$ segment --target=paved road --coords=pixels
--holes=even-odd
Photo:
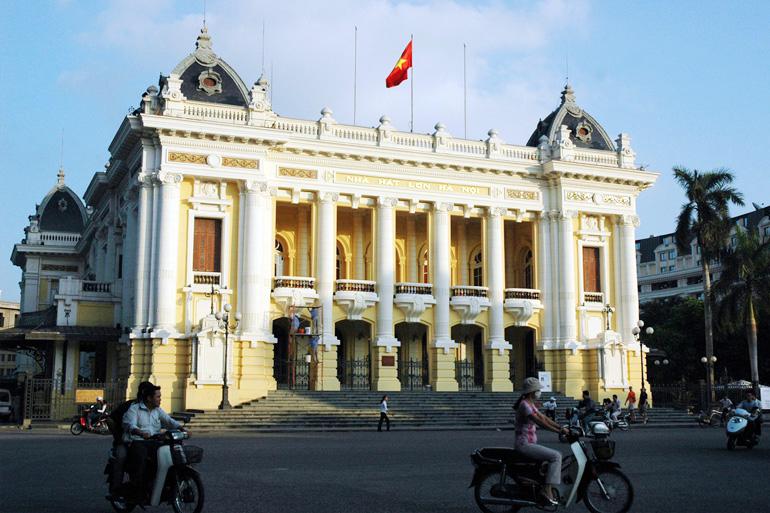
[[[206,449],[201,469],[206,489],[206,513],[255,513],[432,512],[453,513],[478,511],[467,487],[472,471],[468,456],[474,447],[509,445],[512,432],[394,432],[275,434],[221,437],[202,435],[190,442]],[[766,487],[761,484],[770,469],[770,445],[767,440],[751,451],[741,450],[731,453],[725,449],[723,431],[716,429],[650,429],[614,434],[618,444],[616,458],[634,481],[637,496],[633,512],[767,511]],[[0,511],[10,513],[79,512],[110,512],[101,475],[110,440],[93,435],[43,434],[33,432],[0,432]],[[547,433],[540,437],[551,445],[567,451],[567,446],[554,443],[556,438]],[[572,511],[586,511],[582,504]],[[153,511],[172,511],[167,506]]]

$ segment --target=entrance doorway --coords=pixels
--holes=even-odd
[[[528,327],[521,327],[511,326],[505,329],[505,337],[513,346],[510,352],[510,375],[515,389],[521,389],[524,379],[528,377],[537,377],[537,373],[540,369],[536,354],[535,330]]]
[[[371,364],[370,351],[372,335],[372,326],[369,322],[361,320],[345,320],[335,323],[335,334],[340,342],[338,349],[337,375],[341,388],[356,390],[369,390],[371,386]]]
[[[419,390],[428,388],[430,383],[429,378],[429,356],[427,344],[427,326],[420,323],[401,322],[395,325],[395,337],[401,342],[401,346],[398,350],[399,379],[402,390]]]
[[[469,391],[483,391],[484,378],[483,328],[477,325],[469,325],[459,324],[452,327],[451,334],[453,339],[458,345],[456,357],[456,376],[460,390]]]
[[[290,336],[291,321],[287,316],[273,320],[272,332],[277,341],[275,345],[273,367],[275,379],[279,388],[300,389],[308,389],[310,385],[310,363],[306,357],[309,353],[309,337],[294,337]],[[303,319],[300,324],[300,328],[310,327],[309,321]]]

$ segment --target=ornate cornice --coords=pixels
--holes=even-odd
[[[318,175],[317,170],[313,169],[290,168],[284,167],[279,167],[278,172],[278,176],[283,176],[299,178],[306,179],[317,179]]]

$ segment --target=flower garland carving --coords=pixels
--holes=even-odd
[[[531,200],[537,200],[540,194],[536,191],[531,191],[516,189],[506,189],[506,196],[508,199]]]
[[[317,171],[310,169],[287,168],[281,167],[278,171],[278,176],[286,176],[298,178],[309,179],[317,179]]]

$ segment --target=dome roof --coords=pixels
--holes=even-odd
[[[184,96],[190,100],[213,103],[243,106],[248,106],[249,102],[248,88],[238,74],[222,59],[213,52],[211,38],[205,25],[196,41],[196,50],[180,62],[172,71],[172,75],[182,80],[181,91]]]
[[[560,126],[565,125],[569,128],[571,141],[579,148],[615,151],[615,146],[602,126],[589,114],[576,104],[574,91],[568,83],[561,94],[561,105],[544,119],[540,120],[537,127],[527,142],[527,146],[537,147],[540,139],[544,134],[552,144]]]
[[[51,189],[37,208],[38,224],[40,231],[46,231],[76,233],[82,232],[87,220],[87,215],[83,204],[79,197],[64,183],[64,172],[61,168],[59,171],[57,185]]]

